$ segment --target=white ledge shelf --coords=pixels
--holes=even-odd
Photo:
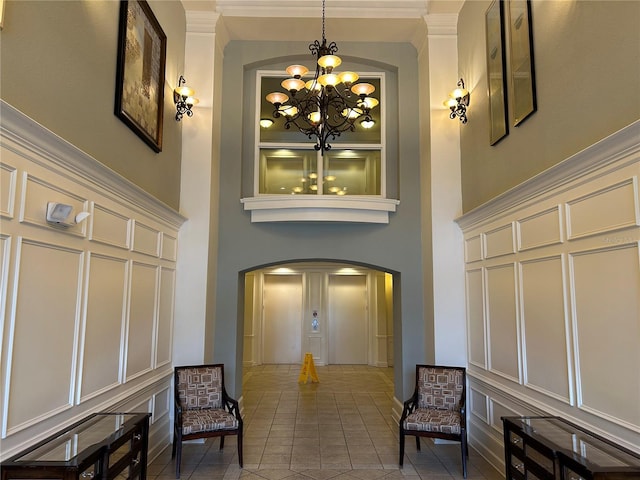
[[[389,224],[389,213],[396,211],[399,200],[376,197],[326,197],[294,195],[269,195],[241,199],[245,211],[251,211],[251,223],[270,222],[341,222]]]

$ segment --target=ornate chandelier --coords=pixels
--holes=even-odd
[[[305,82],[302,78],[310,71],[304,65],[291,65],[285,70],[291,77],[281,82],[281,86],[288,91],[289,95],[281,92],[274,92],[267,95],[265,99],[274,105],[273,118],[285,117],[285,129],[290,129],[292,125],[309,138],[316,141],[314,149],[323,153],[331,149],[330,140],[335,140],[344,131],[355,131],[355,122],[358,118],[365,128],[370,128],[374,121],[370,115],[370,110],[379,104],[378,100],[370,96],[376,88],[368,83],[356,83],[360,77],[357,73],[349,71],[338,73],[333,70],[343,62],[336,54],[338,48],[335,42],[327,43],[325,36],[325,0],[322,0],[322,43],[317,40],[308,47],[317,60],[314,78]]]

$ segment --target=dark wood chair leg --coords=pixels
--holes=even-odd
[[[419,452],[421,449],[420,441],[420,437],[416,435],[416,447]]]
[[[463,473],[463,477],[467,479],[467,467],[468,447],[467,442],[466,431],[462,431],[461,443],[462,461]]]
[[[401,428],[400,430],[399,443],[399,466],[403,466],[404,455],[405,443],[405,437],[404,433]]]
[[[240,468],[243,468],[243,445],[242,432],[239,432],[237,436],[237,447],[238,451],[239,463]]]
[[[177,445],[176,466],[176,479],[180,478],[181,459],[182,447],[182,443],[181,439],[177,439]]]
[[[224,437],[224,435],[220,437],[220,445],[219,449],[222,450],[223,450],[224,446],[225,435]]]

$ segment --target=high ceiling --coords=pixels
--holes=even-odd
[[[457,14],[465,0],[326,0],[326,38],[335,41],[365,41],[410,42],[415,38],[417,32],[423,30],[425,25],[424,15],[438,15]],[[187,12],[198,11],[216,12],[224,18],[224,24],[231,40],[274,40],[278,41],[295,40],[310,41],[321,37],[322,0],[181,0]]]

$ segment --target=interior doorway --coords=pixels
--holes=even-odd
[[[393,365],[393,274],[367,267],[341,264],[331,262],[298,262],[258,269],[245,273],[243,364],[247,366],[266,364],[300,364],[306,353],[311,353],[316,365],[355,364],[388,367]]]
[[[368,364],[368,341],[367,288],[366,275],[338,275],[330,274],[329,279],[328,293],[329,319],[329,364]]]
[[[264,327],[263,342],[263,363],[278,364],[284,364],[299,363],[301,356],[301,324],[299,320],[302,315],[302,275],[283,275],[265,274],[263,278],[263,323]]]

